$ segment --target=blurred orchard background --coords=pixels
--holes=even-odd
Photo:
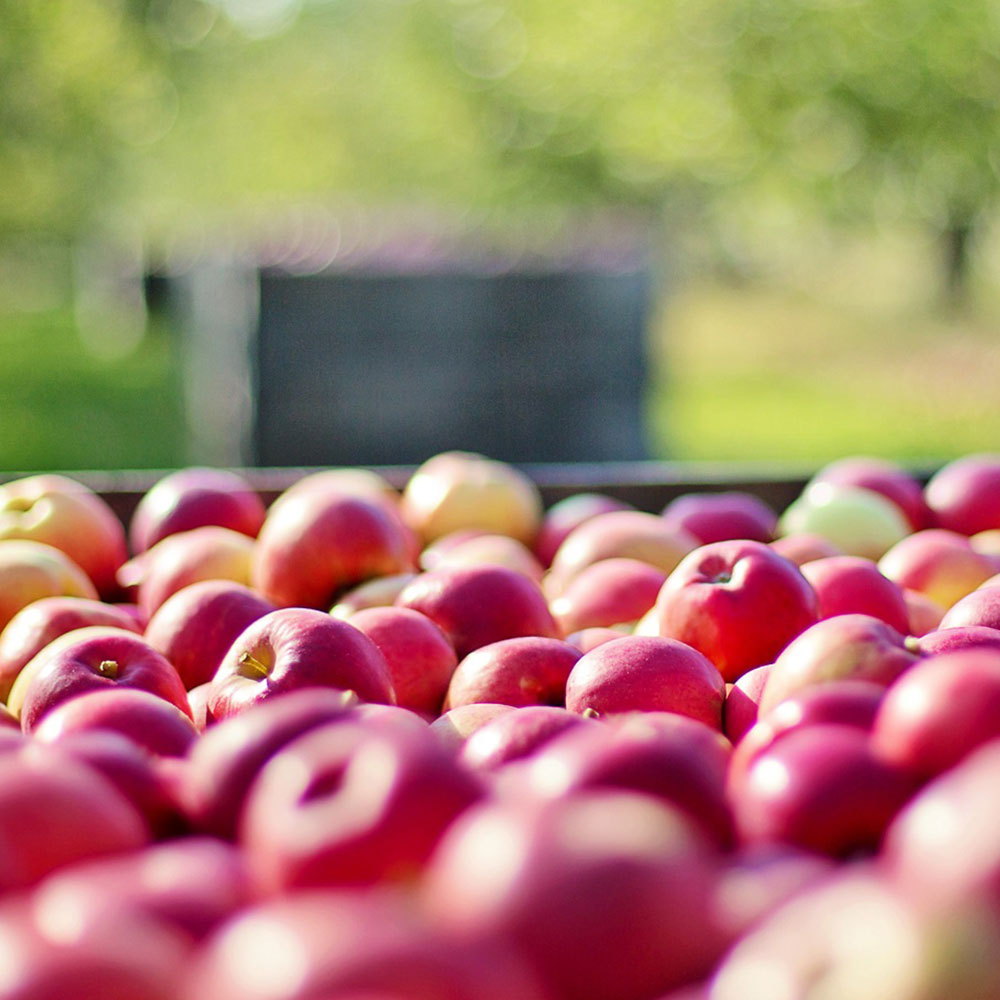
[[[220,242],[251,248],[317,233],[314,255],[327,264],[356,220],[399,220],[455,232],[556,234],[573,219],[611,217],[639,225],[650,237],[656,290],[643,414],[652,458],[817,463],[854,451],[923,463],[1000,445],[1000,225],[1000,8],[991,0],[627,0],[27,0],[0,5],[0,470],[158,468],[196,461],[184,408],[179,333],[163,315],[147,312],[142,278]]]

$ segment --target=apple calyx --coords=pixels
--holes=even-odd
[[[240,654],[238,661],[239,667],[238,673],[242,676],[255,680],[261,680],[267,677],[269,673],[269,668],[249,651],[245,651]]]
[[[920,640],[918,636],[909,635],[904,638],[903,645],[907,651],[918,655],[921,651]]]
[[[110,659],[103,660],[99,663],[97,672],[102,676],[113,680],[118,678],[120,668],[117,660]]]

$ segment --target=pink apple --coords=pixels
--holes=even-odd
[[[765,544],[751,540],[734,540],[703,545],[685,557],[670,575],[657,598],[655,614],[660,635],[685,642],[707,656],[730,683],[751,668],[773,661],[786,645],[818,619],[818,597],[798,567]]]
[[[692,534],[702,544],[732,539],[752,539],[767,543],[773,539],[777,524],[777,515],[767,503],[757,496],[745,491],[732,490],[717,492],[691,492],[680,495],[668,503],[661,515],[669,524],[680,526]]]
[[[603,715],[637,710],[674,712],[704,723],[716,731],[721,730],[725,683],[720,673],[704,655],[680,641],[656,636],[628,636],[600,645],[580,658],[570,673],[566,685],[566,707],[573,712]]]
[[[481,646],[504,639],[525,636],[559,637],[559,630],[537,582],[517,571],[501,566],[478,566],[444,569],[421,573],[399,595],[396,605],[419,611],[437,623],[448,637],[460,659]]]
[[[907,609],[909,634],[918,637],[929,633],[938,628],[946,610],[928,595],[904,586],[902,590]]]
[[[108,599],[117,593],[115,573],[128,556],[124,527],[107,502],[83,484],[64,476],[42,474],[0,484],[0,539],[27,539],[51,545],[64,553],[87,574],[99,594]]]
[[[87,574],[59,549],[45,543],[19,539],[1,539],[0,544],[0,629],[4,628],[17,612],[31,603],[45,597],[64,595],[98,600],[99,594]]]
[[[947,463],[932,476],[925,487],[925,499],[938,527],[968,536],[987,530],[1000,528],[1000,454],[984,453],[966,455]]]
[[[225,654],[239,635],[253,622],[276,609],[274,605],[245,585],[230,580],[204,580],[183,587],[164,601],[152,615],[144,633],[144,640],[173,664],[188,690],[209,682],[214,676]]]
[[[532,544],[541,522],[542,502],[538,487],[527,475],[513,465],[468,452],[451,451],[434,455],[415,470],[405,485],[402,496],[402,516],[427,544],[454,531],[476,529],[510,536],[528,545]]]
[[[816,472],[811,481],[866,488],[879,493],[895,503],[903,512],[914,532],[931,526],[931,515],[923,496],[923,487],[916,475],[894,461],[870,456],[850,456],[829,463]]]
[[[821,618],[828,618],[843,614],[860,613],[879,618],[903,634],[907,634],[909,629],[909,615],[906,601],[901,588],[882,574],[874,561],[862,557],[843,555],[824,558],[802,564],[800,568],[815,592],[819,602],[819,614]]]
[[[971,648],[982,647],[1000,651],[1000,631],[989,626],[975,625],[936,629],[922,636],[908,640],[908,647],[923,656],[929,656]]]
[[[773,664],[764,664],[746,672],[732,684],[728,685],[723,711],[723,733],[735,744],[739,742],[745,734],[756,723],[759,712],[759,704],[771,669]]]
[[[223,527],[253,538],[259,531],[266,513],[264,502],[244,476],[228,469],[192,467],[170,472],[157,481],[139,500],[129,524],[129,539],[132,551],[136,554],[144,552],[169,535],[207,526]]]
[[[337,618],[347,619],[356,612],[370,608],[392,606],[402,591],[417,575],[417,570],[377,577],[352,587],[339,597],[336,604],[330,609],[330,613]]]
[[[120,569],[118,576],[123,585],[137,588],[137,604],[148,619],[168,598],[181,589],[199,581],[224,579],[246,585],[250,583],[254,540],[243,534],[224,527],[207,526],[180,533],[171,534],[137,557],[131,560]]]
[[[43,717],[58,705],[89,691],[122,688],[130,688],[145,691],[163,699],[190,716],[185,688],[174,666],[140,637],[124,631],[85,638],[48,653],[43,650],[39,655],[41,662],[26,689],[20,711],[21,724],[24,732],[33,732]]]
[[[321,611],[304,608],[283,608],[268,614],[250,624],[237,638],[224,657],[213,680],[208,706],[213,718],[219,720],[246,710],[250,706],[288,691],[310,687],[330,687],[353,692],[363,701],[393,703],[394,699],[391,676],[384,657],[374,642],[358,629]]]
[[[460,748],[459,757],[466,766],[481,772],[493,771],[510,762],[530,756],[542,746],[559,735],[578,726],[595,724],[577,714],[556,706],[534,705],[523,707],[514,712],[501,713],[469,735]]]
[[[805,631],[788,645],[776,659],[760,702],[760,713],[765,713],[791,695],[809,686],[839,680],[869,680],[887,686],[918,659],[918,655],[903,635],[881,620],[868,615],[850,614],[822,620]]]
[[[5,700],[15,679],[25,665],[52,640],[72,630],[93,625],[108,625],[136,632],[142,631],[133,617],[121,607],[88,598],[64,596],[53,596],[34,601],[17,613],[0,633],[0,699]]]
[[[388,666],[398,705],[431,716],[439,713],[458,660],[454,649],[444,632],[428,617],[415,610],[399,607],[378,607],[360,610],[344,619],[368,636],[382,652]]]
[[[446,827],[485,792],[484,785],[426,730],[396,726],[373,727],[345,721],[308,732],[282,747],[263,768],[248,793],[238,832],[255,884],[264,894],[317,886],[367,885],[413,878],[424,865]]]
[[[769,543],[772,549],[799,566],[807,562],[822,558],[844,554],[843,549],[829,540],[820,535],[813,533],[797,532],[784,535]]]
[[[928,529],[909,535],[889,549],[879,561],[879,568],[883,574],[903,588],[908,588],[925,594],[946,610],[959,599],[969,593],[997,572],[998,563],[996,558],[976,551],[966,536],[944,529]]]
[[[474,703],[455,707],[444,712],[430,724],[429,728],[432,734],[447,748],[453,752],[458,753],[463,745],[473,734],[499,716],[515,711],[513,706],[495,703]]]
[[[448,546],[446,550],[434,552],[430,551],[441,544],[442,539],[424,551],[420,563],[425,569],[489,564],[502,565],[516,570],[540,582],[544,574],[543,567],[526,544],[509,536],[491,533],[477,533]]]
[[[990,585],[982,585],[953,604],[943,616],[938,627],[942,629],[965,626],[984,626],[1000,630],[1000,583]]]
[[[301,606],[325,611],[335,604],[341,594],[367,579],[398,574],[413,569],[412,549],[409,537],[395,514],[390,512],[383,501],[352,496],[341,491],[316,488],[285,493],[272,504],[256,544],[252,568],[252,582],[255,589],[272,602],[282,607]]]
[[[482,703],[502,703],[518,707],[532,705],[547,705],[564,706],[567,678],[582,654],[577,648],[559,639],[535,636],[520,636],[486,644],[472,651],[459,662],[451,677],[444,704],[446,710],[465,704]]]
[[[567,634],[587,628],[604,627],[635,622],[651,609],[667,576],[664,571],[640,560],[619,557],[602,560],[584,568],[570,580],[560,594],[550,602],[550,608],[562,631]]]
[[[637,627],[632,631],[620,628],[602,627],[592,627],[569,633],[566,637],[567,642],[577,647],[582,653],[586,653],[606,642],[631,634],[655,634],[655,632],[643,632]]]
[[[154,755],[162,757],[181,757],[186,755],[200,735],[190,716],[166,699],[137,688],[115,686],[89,691],[69,698],[52,708],[32,731],[35,740],[46,743],[57,742],[72,733],[96,730],[109,730],[123,734]]]
[[[568,534],[580,524],[596,515],[613,511],[632,509],[631,505],[612,496],[599,493],[584,492],[571,494],[555,502],[545,511],[534,545],[535,555],[544,567],[549,567],[556,552]]]

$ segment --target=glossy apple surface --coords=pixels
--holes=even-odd
[[[879,618],[903,634],[909,633],[909,612],[902,588],[882,574],[874,561],[861,557],[844,555],[824,558],[804,563],[799,567],[815,592],[819,602],[819,617],[828,618],[843,614],[860,613]]]
[[[584,568],[569,581],[559,595],[550,601],[550,608],[564,634],[568,634],[588,628],[606,627],[631,624],[643,617],[653,606],[667,576],[663,570],[636,559],[618,557],[599,561]]]

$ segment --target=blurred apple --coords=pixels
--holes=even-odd
[[[445,711],[429,725],[429,730],[444,746],[457,753],[463,745],[473,734],[499,716],[514,711],[514,706],[496,703],[475,703],[458,706]]]
[[[739,742],[743,736],[756,722],[759,714],[759,704],[771,669],[773,664],[764,664],[746,672],[734,682],[728,685],[723,710],[723,733],[735,744]]]
[[[86,573],[59,549],[45,543],[20,539],[2,539],[0,543],[0,629],[4,628],[21,609],[41,598],[61,595],[81,597],[98,600],[98,592]]]
[[[807,562],[823,558],[845,554],[842,548],[820,535],[813,533],[794,532],[775,539],[769,543],[772,549],[791,561],[800,566]]]
[[[942,629],[964,626],[984,626],[1000,630],[1000,582],[992,585],[982,585],[960,599],[948,609],[937,626]],[[2,645],[2,636],[0,636],[0,645]]]
[[[567,634],[589,628],[634,623],[652,608],[667,576],[663,570],[636,559],[614,557],[586,566],[568,582],[560,594],[550,601],[550,608],[562,631]]]
[[[991,453],[965,455],[942,466],[926,484],[924,497],[938,527],[968,536],[987,530],[1000,528],[1000,454]]]
[[[680,526],[694,536],[700,544],[733,539],[751,539],[767,543],[773,539],[777,524],[777,514],[764,500],[747,491],[730,490],[717,492],[687,492],[670,501],[660,514],[668,524]]]
[[[488,564],[507,566],[540,582],[544,574],[544,569],[529,547],[523,542],[509,536],[493,533],[463,531],[443,536],[424,550],[420,558],[421,568],[430,569]]]
[[[418,575],[416,570],[376,577],[350,588],[339,597],[329,612],[336,618],[347,619],[356,612],[370,608],[393,606],[402,590]]]
[[[902,592],[907,607],[908,631],[910,635],[919,637],[938,629],[945,613],[945,609],[928,595],[904,586]]]
[[[516,712],[501,713],[471,733],[458,750],[461,762],[476,771],[485,772],[493,771],[512,761],[529,757],[539,748],[561,734],[582,725],[596,724],[580,715],[557,706],[541,705],[530,705],[519,708]]]
[[[545,511],[534,545],[534,553],[544,568],[550,566],[555,553],[569,533],[580,524],[594,516],[612,511],[632,509],[631,505],[607,494],[583,492],[571,494],[554,503]]]
[[[879,618],[903,634],[909,633],[909,614],[902,588],[882,574],[874,561],[862,557],[843,555],[823,558],[804,563],[799,567],[817,595],[820,618],[828,618],[843,614],[860,613]]]

